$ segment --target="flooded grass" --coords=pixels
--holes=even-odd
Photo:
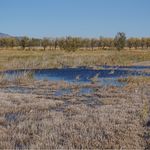
[[[145,73],[145,68],[144,66],[139,66],[121,67],[116,68],[116,66],[103,66],[103,69],[98,70],[98,69],[89,68],[85,67],[73,68],[50,69],[38,69],[34,70],[30,69],[26,70],[22,69],[23,70],[11,70],[3,72],[2,73],[3,81],[5,81],[4,78],[4,76],[7,81],[11,80],[19,84],[20,83],[22,82],[22,84],[26,82],[26,80],[30,80],[28,81],[33,82],[33,80],[46,80],[58,82],[63,81],[70,83],[76,83],[81,84],[85,83],[100,84],[103,86],[124,86],[125,84],[125,82],[120,82],[121,80],[123,81],[123,79],[132,76],[130,77],[141,76],[146,76],[146,77],[150,76],[150,73],[146,72]],[[147,66],[145,67],[147,68],[149,67]]]
[[[120,65],[129,65],[141,61],[149,60],[150,56],[148,51],[136,51],[108,52],[104,51],[84,52],[67,53],[63,52],[38,52],[16,51],[16,54],[2,51],[0,53],[1,70],[23,68],[20,75],[17,71],[5,71],[9,74],[0,74],[0,149],[143,149],[150,148],[150,141],[149,119],[150,109],[149,105],[150,95],[150,83],[149,70],[148,66],[144,67],[136,66],[117,66]],[[56,67],[61,69],[36,69],[34,68],[54,68]],[[116,66],[107,66],[110,64]],[[72,66],[70,68],[63,66]],[[86,66],[84,67],[76,67],[78,66]]]
[[[0,149],[82,149],[122,149],[120,148],[129,149],[143,149],[150,146],[148,145],[149,137],[149,130],[147,130],[148,126],[149,114],[150,84],[148,77],[138,77],[131,80],[133,82],[127,82],[127,85],[122,87],[110,86],[102,86],[98,84],[84,83],[85,84],[66,83],[68,82],[36,81],[30,82],[30,80],[26,80],[26,83],[9,81],[7,84],[0,84]],[[13,87],[15,92],[8,92],[1,90],[4,88],[8,89]],[[30,93],[26,92],[27,89],[33,92]]]

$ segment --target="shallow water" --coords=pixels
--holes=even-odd
[[[80,95],[78,96],[87,95],[94,93],[94,89],[92,88],[86,87],[84,88],[80,88],[80,90],[78,94]]]
[[[55,91],[54,96],[56,96],[60,97],[66,95],[72,95],[73,94],[73,90],[69,88],[65,88],[67,89],[59,89]],[[94,93],[94,92],[93,88],[86,87],[82,88],[84,87],[78,89],[80,90],[76,93],[78,96],[89,95],[93,93]]]
[[[56,96],[60,97],[66,95],[71,95],[72,94],[72,90],[68,88],[64,89],[59,89],[55,91],[54,96]]]
[[[19,113],[6,113],[5,115],[5,119],[9,122],[17,122],[15,121],[19,120],[19,117],[22,115]]]
[[[13,86],[8,87],[0,88],[0,92],[11,93],[21,93],[28,94],[32,93],[32,89],[27,87]]]
[[[93,79],[100,83],[102,85],[110,86],[108,85],[117,86],[124,86],[125,83],[122,83],[118,82],[118,79],[130,76],[150,76],[150,73],[147,73],[143,71],[145,70],[149,70],[150,68],[150,66],[98,66],[97,69],[87,68],[86,67],[72,68],[52,69],[45,69],[27,70],[23,70],[7,71],[3,73],[8,77],[6,78],[12,78],[19,75],[23,74],[25,72],[33,72],[33,78],[37,80],[46,80],[57,81],[61,81],[63,80],[67,82],[84,83],[93,82]]]

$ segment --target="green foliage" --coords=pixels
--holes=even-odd
[[[29,47],[39,47],[41,44],[41,40],[39,39],[34,38],[30,39],[29,43]]]
[[[80,46],[80,42],[79,38],[76,38],[68,37],[66,38],[61,40],[60,43],[60,47],[65,50],[68,51],[73,51],[77,50]]]
[[[9,38],[0,38],[0,47],[13,47],[18,46],[18,40],[15,38],[11,37]]]
[[[48,38],[44,38],[42,41],[42,43],[41,43],[43,48],[44,48],[45,51],[46,47],[50,46],[49,45],[49,39]]]
[[[29,38],[28,37],[25,37],[21,38],[20,42],[20,46],[24,49],[29,46]]]
[[[126,37],[125,33],[121,32],[118,32],[116,36],[115,37],[114,41],[115,47],[119,50],[123,49],[125,47],[126,41]]]
[[[31,48],[30,47],[34,48],[39,47],[43,47],[44,49],[44,51],[47,47],[52,50],[57,49],[61,49],[65,50],[69,52],[71,51],[75,51],[78,49],[83,49],[81,50],[87,49],[92,50],[101,49],[110,50],[114,48],[115,47],[119,50],[124,49],[122,48],[127,47],[130,49],[134,48],[135,49],[140,48],[144,49],[145,48],[150,48],[150,38],[136,38],[134,37],[126,39],[126,37],[125,33],[121,32],[120,32],[114,37],[116,38],[106,38],[102,37],[98,38],[91,38],[71,37],[71,36],[64,38],[45,38],[41,39],[25,37],[19,38],[12,37],[0,38],[0,47],[12,47],[10,48],[17,47],[21,47],[24,49],[27,47]]]

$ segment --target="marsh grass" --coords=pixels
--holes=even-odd
[[[15,74],[15,81],[19,83],[23,82],[21,81],[25,82],[29,82],[34,80],[34,72],[27,71],[23,71],[25,72],[21,73],[21,75],[17,74],[16,76]]]
[[[5,85],[9,82],[8,81],[5,76],[4,74],[0,74],[0,85]]]
[[[34,90],[30,94],[20,93],[5,93],[0,91],[0,149],[144,149],[148,147],[144,138],[145,133],[150,135],[145,125],[149,118],[149,96],[150,82],[149,78],[144,77],[120,79],[120,82],[126,82],[129,84],[124,87],[102,87],[96,84],[81,85],[69,84],[63,81],[62,82],[54,83],[47,81],[37,81],[33,80],[33,73],[27,72],[20,75],[18,74],[13,80],[9,80],[3,75],[0,76],[0,88],[14,85],[29,88],[32,86]],[[126,50],[118,52],[119,51],[79,51],[72,53],[68,53],[61,51],[42,51],[38,50],[30,51],[25,51],[15,49],[11,50],[0,50],[0,69],[5,70],[9,69],[50,68],[69,66],[73,67],[80,66],[91,66],[108,64],[109,65],[130,65],[137,62],[150,60],[150,51],[142,50],[130,51]],[[72,89],[72,94],[59,97],[53,95],[56,90],[67,88]],[[77,92],[84,87],[92,88],[95,92],[92,94],[78,96]]]
[[[37,49],[38,50],[31,51],[12,49],[1,49],[0,52],[0,70],[19,69],[29,69],[51,68],[60,68],[66,66],[74,67],[81,66],[86,66],[93,67],[99,65],[130,65],[143,61],[149,61],[150,59],[150,51],[148,50],[124,50],[120,51],[110,50],[109,51],[105,50],[98,50],[92,51],[88,50],[82,51],[84,50],[78,50],[75,52],[68,53],[68,52],[58,50],[54,51],[55,50],[47,51],[41,51]]]
[[[21,85],[19,84],[33,83],[34,81],[34,72],[27,71],[23,71],[25,72],[18,74],[17,72],[16,74],[12,76],[5,74],[1,74],[0,77],[0,86],[9,85],[7,84]]]
[[[92,84],[96,84],[99,80],[99,73],[97,74],[93,77],[90,79]]]
[[[141,76],[139,77],[135,77],[131,76],[133,77],[130,76],[126,78],[122,78],[118,79],[119,82],[123,82],[127,83],[131,85],[137,85],[138,86],[140,84],[146,84],[148,82],[149,84],[150,78],[150,77],[145,77]]]
[[[144,87],[141,80],[145,80],[140,78],[141,82],[136,86],[128,85],[128,87],[98,87],[97,85],[90,84],[82,86],[83,85],[73,85],[63,82],[54,83],[46,81],[37,81],[31,84],[36,89],[36,93],[29,94],[7,93],[0,92],[0,149],[144,149],[145,147],[144,135],[145,129],[144,125],[149,113],[149,99],[148,95],[149,91],[149,81],[146,81]],[[61,87],[62,88],[71,88],[75,90],[85,87],[95,88],[96,90],[93,95],[83,96],[78,97],[74,91],[73,95],[66,95],[63,97],[53,97],[50,91],[54,91]],[[89,105],[89,101],[94,101],[98,103]],[[50,89],[49,93],[45,94],[46,89]],[[22,84],[19,81],[17,85]],[[129,86],[133,88],[130,90]],[[30,87],[30,81],[28,80],[29,84]]]

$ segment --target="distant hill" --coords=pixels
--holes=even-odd
[[[8,37],[12,37],[9,35],[4,33],[0,33],[0,38]]]

